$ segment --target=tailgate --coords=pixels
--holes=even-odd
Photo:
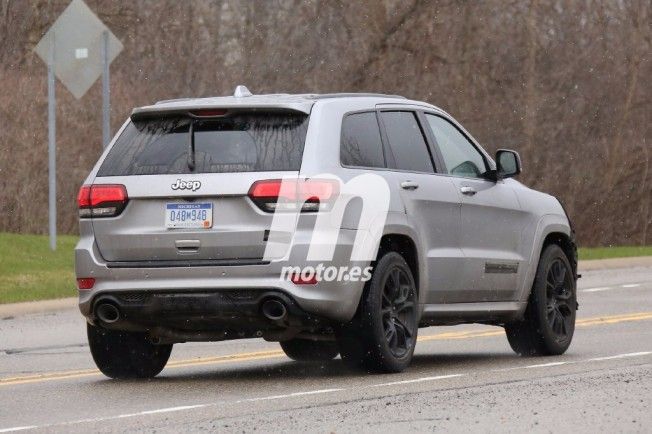
[[[254,181],[298,176],[307,128],[308,116],[302,113],[229,112],[225,110],[212,118],[181,116],[133,121],[125,129],[101,164],[93,185],[111,184],[125,187],[128,197],[126,205],[117,216],[91,216],[97,246],[103,258],[110,262],[153,261],[260,260],[264,254],[267,232],[271,225],[273,214],[261,210],[247,195]]]

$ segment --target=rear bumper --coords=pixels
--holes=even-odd
[[[232,291],[252,290],[257,292],[274,291],[287,295],[304,313],[333,321],[348,321],[354,316],[365,283],[358,281],[321,281],[314,285],[297,285],[280,277],[284,266],[296,266],[317,265],[306,261],[311,234],[299,231],[295,235],[292,248],[285,258],[266,263],[239,265],[208,265],[192,267],[177,266],[173,267],[147,266],[139,267],[117,267],[104,261],[92,236],[82,236],[75,250],[75,265],[77,277],[92,277],[97,280],[92,290],[79,292],[79,305],[81,313],[93,321],[93,305],[100,296],[143,292],[148,293],[190,294],[195,293],[209,294],[213,292],[223,294]],[[350,255],[357,231],[352,230],[341,230],[333,259],[325,266],[346,267],[356,266],[363,267],[369,264],[350,262]]]

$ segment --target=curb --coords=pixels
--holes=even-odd
[[[78,301],[78,297],[69,297],[71,298],[4,304],[0,304],[0,319],[3,319],[30,314],[35,314],[59,311],[76,308]],[[613,269],[618,269],[640,267],[652,267],[652,256],[645,256],[641,257],[619,258],[579,261],[579,272]]]
[[[652,256],[642,256],[640,257],[617,258],[590,260],[580,261],[578,267],[580,272],[587,271],[628,268],[641,267],[652,267]]]
[[[75,308],[77,307],[78,299],[77,297],[70,297],[70,298],[25,302],[4,304],[0,304],[0,319],[6,319],[22,315],[43,313],[60,311]]]

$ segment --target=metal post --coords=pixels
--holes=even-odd
[[[102,139],[103,147],[109,146],[110,138],[110,87],[109,49],[108,45],[109,43],[109,35],[108,30],[104,30],[102,36],[102,48],[101,52],[103,65],[102,86],[102,93],[103,97],[102,108],[102,123],[103,127],[102,132]]]
[[[49,199],[49,227],[50,249],[56,251],[56,151],[56,111],[55,88],[54,63],[55,43],[55,35],[53,34],[50,41],[48,65],[48,165]]]

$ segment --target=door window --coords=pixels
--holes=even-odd
[[[417,121],[415,113],[408,111],[404,111],[388,112],[381,112],[382,121],[385,128],[390,148],[394,157],[397,169],[416,172],[434,173],[434,168],[431,157],[425,139]]]
[[[425,116],[431,129],[444,160],[448,174],[464,177],[477,178],[482,178],[487,169],[485,161],[482,155],[475,147],[453,124],[441,117],[427,113]]]

